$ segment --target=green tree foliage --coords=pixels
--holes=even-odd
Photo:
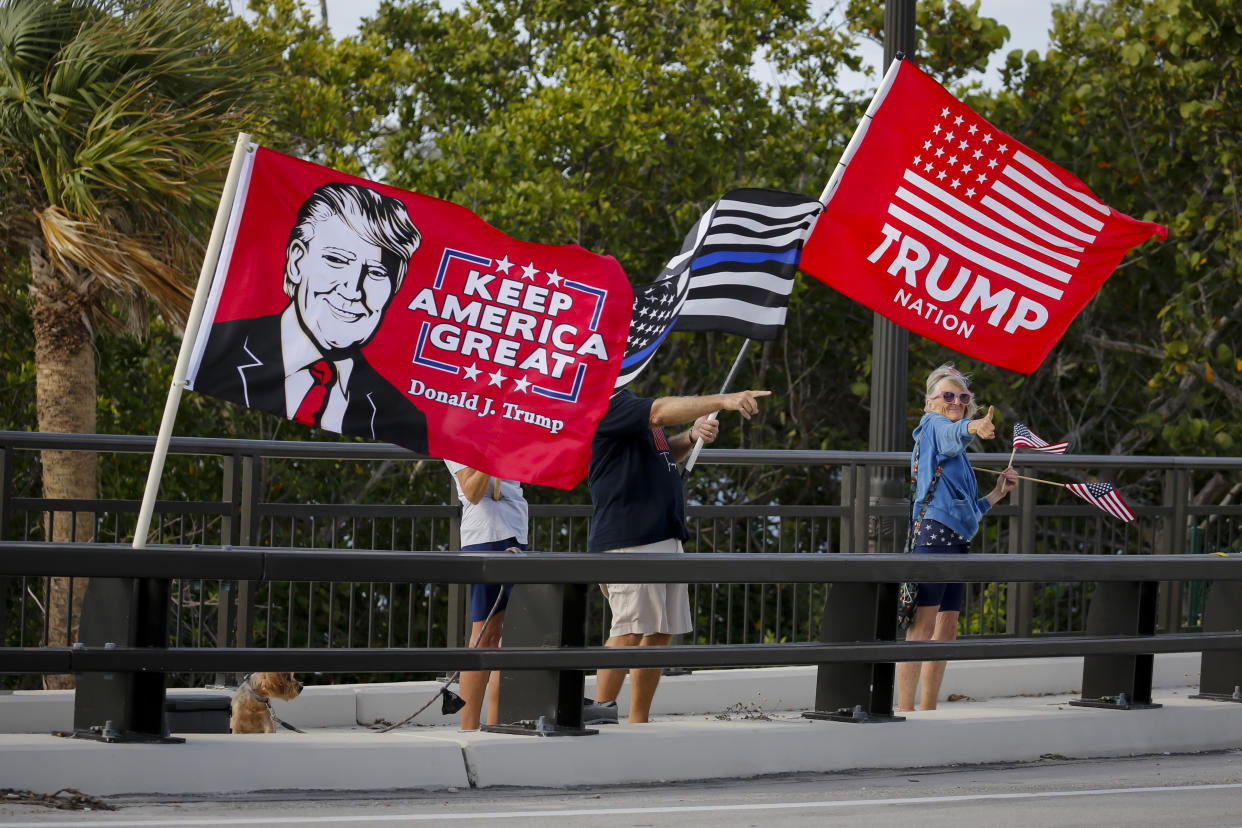
[[[247,15],[230,18],[226,27],[230,41],[268,57],[274,71],[252,79],[253,86],[267,103],[268,126],[254,138],[266,146],[351,173],[365,175],[373,166],[372,149],[391,128],[390,113],[392,90],[409,73],[405,67],[414,59],[411,53],[386,49],[375,35],[335,39],[308,4],[297,0],[250,0]]]
[[[980,15],[980,0],[968,4],[957,0],[924,0],[916,5],[917,54],[910,56],[918,61],[923,70],[938,78],[943,85],[951,85],[985,69],[992,54],[1001,48],[1010,36],[1009,30],[994,19]],[[846,17],[852,30],[878,43],[882,43],[885,8],[885,0],[849,0]]]
[[[15,267],[8,256],[0,280],[28,280],[17,290],[29,298],[33,329],[38,428],[46,432],[94,432],[97,427],[95,332],[101,326],[136,333],[145,331],[152,303],[171,321],[187,311],[202,238],[216,202],[230,138],[249,117],[246,78],[256,75],[260,65],[220,40],[218,8],[177,0],[5,0],[0,3],[0,226],[4,247],[26,253],[29,267]],[[47,451],[42,456],[42,490],[46,497],[90,498],[97,492],[96,458],[88,453]],[[82,588],[71,599],[67,579],[57,578],[48,597],[50,636],[57,644],[73,641]],[[90,539],[95,531],[90,513],[49,518],[48,534],[59,540]]]
[[[1233,454],[1242,439],[1242,423],[1235,414],[1242,399],[1242,367],[1236,351],[1242,307],[1242,268],[1235,253],[1242,240],[1242,214],[1237,193],[1240,73],[1237,55],[1242,45],[1242,9],[1234,3],[1209,0],[1110,0],[1084,5],[1069,4],[1055,9],[1052,47],[1046,55],[1011,53],[1005,70],[1008,92],[998,97],[991,118],[1014,135],[1080,177],[1108,203],[1132,216],[1169,225],[1166,243],[1148,242],[1124,261],[1037,373],[1018,381],[989,374],[1012,396],[1005,407],[1065,426],[1078,451],[1123,454]],[[1218,498],[1228,484],[1217,477],[1195,494],[1200,501]]]

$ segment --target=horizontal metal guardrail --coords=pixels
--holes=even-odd
[[[720,553],[698,554],[482,553],[462,553],[155,545],[139,548],[121,544],[0,542],[0,575],[166,578],[231,578],[263,581],[306,580],[362,580],[380,582],[501,583],[801,583],[937,581],[1131,581],[1242,580],[1242,554],[1119,555],[1004,554],[932,555],[831,553],[825,554]]]
[[[609,582],[894,583],[905,580],[1146,582],[1189,579],[1242,580],[1242,556],[1217,554],[1129,556],[1062,555],[748,554],[675,555],[385,552],[192,546],[152,546],[140,549],[118,544],[0,542],[0,575],[64,575],[155,579],[218,578],[401,581],[548,584]],[[1094,655],[1116,655],[1242,649],[1241,633],[1178,633],[1153,636],[1082,636],[988,639],[951,642],[801,643],[615,648],[508,648],[494,651],[459,648],[251,648],[61,647],[0,649],[0,672],[144,672],[282,670],[329,672],[412,672],[495,669],[594,669],[612,667],[719,667]]]
[[[391,444],[381,443],[316,442],[173,436],[168,451],[173,454],[228,456],[240,454],[287,459],[419,460],[427,457]],[[771,465],[794,466],[822,465],[906,466],[909,462],[909,452],[885,452],[818,450],[704,449],[696,462],[711,465]],[[1059,455],[1022,453],[1015,464],[1033,468],[1068,468],[1170,470],[1242,470],[1242,457],[1123,456],[1068,454]],[[157,440],[154,436],[0,431],[0,443],[19,450],[49,450],[151,453]],[[1010,461],[1008,452],[971,452],[971,463],[1003,469]]]
[[[1214,634],[1182,633],[1153,636],[1079,636],[961,640],[950,642],[816,643],[587,648],[549,648],[507,647],[498,649],[312,648],[271,649],[259,648],[106,648],[102,647],[0,648],[0,673],[41,673],[126,672],[138,673],[287,671],[328,673],[341,672],[411,673],[492,670],[589,670],[615,668],[804,666],[831,663],[856,663],[946,660],[975,660],[1242,650],[1242,632]]]

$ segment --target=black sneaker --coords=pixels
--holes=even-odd
[[[602,724],[614,724],[618,722],[617,706],[615,701],[599,702],[589,698],[583,698],[583,725]]]

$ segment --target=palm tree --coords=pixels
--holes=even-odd
[[[254,57],[220,37],[221,9],[195,0],[0,0],[0,242],[29,256],[29,292],[34,328],[39,432],[94,432],[96,425],[96,330],[105,325],[140,336],[147,325],[152,304],[173,326],[182,324],[193,294],[193,280],[236,133],[251,122],[250,89],[261,66]],[[45,451],[42,455],[43,491],[46,498],[90,499],[97,495],[96,457],[88,452]],[[47,603],[50,644],[74,642],[85,581],[54,578]],[[94,515],[86,512],[48,512],[45,535],[52,540],[92,540]],[[54,677],[47,686],[73,686],[69,677]]]

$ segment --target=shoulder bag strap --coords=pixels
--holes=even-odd
[[[912,521],[908,534],[905,552],[909,553],[913,552],[915,540],[933,497],[937,485],[943,471],[943,463],[937,465],[926,499],[923,503],[917,518]],[[917,494],[917,478],[920,455],[919,450],[919,440],[916,438],[913,456],[912,472],[910,482],[910,496],[912,505]]]

